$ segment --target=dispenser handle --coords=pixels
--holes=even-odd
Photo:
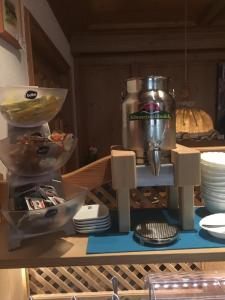
[[[151,167],[152,172],[155,176],[159,176],[160,170],[160,150],[159,143],[149,143],[148,148],[147,154],[149,163]]]

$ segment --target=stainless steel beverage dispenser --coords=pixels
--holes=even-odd
[[[169,186],[168,208],[179,209],[181,227],[185,230],[192,230],[194,227],[194,213],[193,204],[194,186],[200,185],[200,153],[198,150],[189,148],[176,144],[175,101],[172,95],[170,94],[168,85],[169,81],[168,77],[156,76],[149,76],[145,78],[132,78],[127,80],[127,94],[122,105],[122,132],[123,150],[112,148],[111,155],[112,187],[117,193],[118,212],[119,228],[120,232],[127,232],[131,229],[130,208],[130,191],[139,187],[162,186]],[[143,223],[145,228],[151,228],[151,222]],[[139,235],[138,224],[136,228]]]
[[[175,111],[175,101],[173,97],[169,92],[169,80],[167,77],[157,76],[149,76],[145,78],[132,78],[127,80],[127,96],[122,106],[122,114],[123,124],[122,137],[124,149],[135,151],[137,162],[141,164],[145,163],[150,165],[153,174],[159,176],[160,168],[161,159],[164,163],[170,161],[170,150],[176,148],[176,134]]]

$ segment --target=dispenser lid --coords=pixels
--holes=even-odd
[[[150,90],[161,90],[168,91],[169,87],[169,79],[168,77],[160,76],[155,76],[151,75],[153,76],[147,76],[145,79],[145,89]]]

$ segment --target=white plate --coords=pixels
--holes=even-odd
[[[102,219],[106,218],[109,214],[109,209],[104,205],[95,204],[93,205],[86,205],[82,206],[80,210],[77,212],[73,218],[74,221],[84,221],[91,220]]]
[[[109,215],[107,218],[98,220],[85,221],[81,222],[75,221],[72,222],[76,225],[74,226],[85,226],[100,225],[104,225],[104,224],[109,222],[110,220],[111,222],[111,219]]]
[[[209,194],[202,192],[201,194],[202,198],[212,202],[214,203],[218,203],[225,204],[225,198],[220,198],[217,196],[210,196]]]
[[[95,229],[106,227],[110,225],[111,225],[111,221],[109,220],[108,222],[103,224],[97,225],[96,224],[90,225],[85,225],[79,226],[75,224],[74,224],[76,229],[79,230],[86,230],[93,229],[97,228]]]
[[[221,213],[225,212],[225,204],[215,203],[212,201],[207,200],[207,198],[204,198],[203,196],[203,198],[205,205],[205,206],[209,212],[213,213],[213,214],[217,213]]]
[[[202,184],[201,187],[201,191],[204,192],[208,193],[213,196],[216,195],[223,197],[225,197],[225,190],[221,188],[217,187],[214,188],[210,186],[206,186]]]
[[[223,183],[218,183],[218,182],[214,184],[215,183],[210,183],[205,181],[201,181],[201,187],[208,189],[212,189],[211,190],[216,192],[219,193],[224,193],[225,196],[225,182]]]
[[[99,222],[83,223],[81,224],[73,222],[74,226],[78,227],[79,228],[93,226],[103,226],[110,223],[111,221],[110,217],[109,219],[103,222]]]
[[[103,232],[107,230],[111,227],[111,223],[109,226],[100,228],[101,229],[96,229],[82,230],[76,230],[76,232],[85,234],[88,233]]]
[[[211,183],[209,184],[221,183],[225,184],[225,177],[223,176],[224,177],[220,176],[222,177],[214,176],[202,175],[201,177],[201,181],[203,182],[205,181]]]
[[[223,201],[225,200],[225,194],[223,193],[217,193],[217,192],[204,188],[206,189],[201,188],[201,194],[207,195],[209,197],[213,200],[215,199],[216,201],[217,199]]]
[[[214,175],[218,177],[225,176],[225,171],[224,169],[220,169],[219,167],[219,169],[214,167],[214,168],[207,166],[202,163],[200,164],[201,170],[201,174],[205,175],[214,176]]]
[[[216,182],[205,180],[206,179],[202,179],[201,182],[203,184],[208,187],[215,188],[219,187],[220,188],[225,190],[225,181],[216,181],[218,182],[214,181]]]
[[[75,231],[78,232],[83,232],[101,230],[101,231],[106,230],[112,226],[112,224],[110,223],[108,224],[106,225],[108,226],[99,226],[95,227],[97,226],[92,226],[88,227],[80,228],[75,227]]]
[[[201,154],[201,161],[202,163],[207,165],[207,166],[219,168],[224,168],[225,170],[225,153],[223,152],[206,152]]]
[[[111,218],[110,214],[109,213],[106,217],[100,218],[96,218],[84,220],[79,220],[73,219],[73,223],[74,222],[77,224],[89,223],[96,222],[104,222]]]
[[[217,214],[213,214],[206,217],[202,219],[201,220],[199,224],[201,228],[205,230],[211,235],[218,238],[225,239],[225,225],[224,227],[212,228],[206,227],[203,225],[221,225],[225,224],[225,213],[219,213]]]
[[[212,172],[212,174],[207,173],[203,171],[202,173],[201,171],[201,177],[203,180],[212,181],[225,181],[225,172],[220,174],[216,173],[216,174]]]
[[[200,166],[201,166],[201,170],[204,172],[212,172],[210,173],[214,172],[220,174],[224,174],[225,168],[225,166],[218,164],[213,164],[207,163],[203,161],[201,161]]]

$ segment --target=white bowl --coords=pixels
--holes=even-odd
[[[209,212],[214,213],[216,213],[225,212],[225,201],[224,203],[220,203],[208,200],[205,196],[205,199],[203,196],[203,198],[205,205],[205,206]]]
[[[214,228],[205,226],[203,225],[221,225],[225,224],[225,213],[220,213],[216,214],[210,215],[202,219],[201,220],[199,224],[201,228],[205,230],[211,235],[218,238],[225,239],[225,226],[223,227],[218,227]]]
[[[223,174],[220,175],[222,176],[217,176],[213,174],[211,175],[206,174],[202,173],[201,174],[201,179],[202,181],[206,181],[211,183],[213,184],[218,182],[221,183],[225,184],[225,175]]]
[[[201,193],[202,197],[202,198],[206,199],[205,198],[209,201],[211,201],[215,203],[217,202],[221,203],[225,203],[225,198],[221,198],[217,196],[213,196],[213,197],[208,194],[204,192]]]
[[[225,197],[225,190],[221,188],[217,187],[218,188],[213,188],[209,186],[201,185],[201,191],[203,191],[210,194],[210,195],[215,196],[215,195],[221,197]]]
[[[223,152],[205,152],[201,154],[201,163],[206,166],[211,168],[224,169],[225,171],[225,153]]]
[[[224,188],[225,191],[225,181],[211,181],[205,180],[203,177],[201,180],[202,184],[205,184],[203,185],[208,186],[212,188],[218,188],[216,187],[223,188]]]
[[[220,186],[205,185],[204,182],[201,186],[201,190],[204,190],[211,193],[219,194],[223,196],[224,195],[225,197],[225,188],[224,188]]]
[[[35,87],[26,86],[22,87],[0,87],[0,111],[5,119],[12,125],[18,127],[36,127],[48,122],[53,119],[60,110],[65,100],[67,93],[67,89],[53,88],[43,88]]]
[[[220,200],[225,200],[225,193],[224,191],[220,191],[216,189],[212,189],[202,186],[201,187],[201,193],[206,194],[208,194],[206,195],[213,199],[218,198],[222,199]]]
[[[224,174],[225,170],[225,168],[221,167],[222,166],[217,167],[215,166],[211,166],[201,161],[200,164],[201,171],[207,173],[211,174],[214,173],[218,174],[220,176],[222,174]]]

